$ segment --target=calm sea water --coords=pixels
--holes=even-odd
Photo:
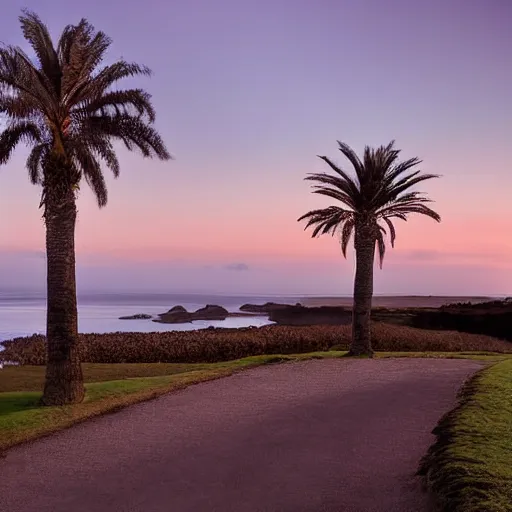
[[[294,304],[298,299],[287,297],[256,297],[200,295],[125,294],[90,294],[79,296],[79,333],[101,333],[121,331],[147,332],[177,330],[195,330],[210,326],[221,327],[236,327],[261,326],[270,323],[266,317],[230,318],[223,321],[198,321],[186,324],[162,324],[146,320],[119,320],[119,317],[141,313],[156,315],[167,311],[175,305],[182,305],[190,312],[209,304],[221,305],[231,312],[236,312],[242,304],[250,302],[259,304],[268,301]],[[11,292],[0,292],[0,341],[45,332],[46,299],[43,295]]]

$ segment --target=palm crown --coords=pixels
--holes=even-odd
[[[306,229],[314,226],[312,236],[340,233],[342,251],[345,257],[349,242],[357,224],[361,222],[371,227],[379,250],[380,264],[382,266],[386,246],[384,237],[388,234],[393,248],[396,235],[393,219],[407,220],[408,214],[415,213],[425,215],[439,222],[441,217],[426,204],[433,202],[420,192],[409,190],[415,185],[423,181],[439,177],[432,174],[422,174],[420,170],[410,171],[422,161],[415,157],[401,162],[398,159],[400,150],[394,148],[394,141],[387,145],[374,149],[366,146],[362,161],[348,145],[338,141],[339,149],[350,162],[354,170],[354,175],[347,173],[325,156],[320,156],[336,174],[320,173],[311,174],[304,179],[318,183],[313,186],[315,193],[335,199],[345,206],[331,206],[323,209],[313,210],[300,217],[298,221],[307,220]]]
[[[65,28],[55,49],[46,27],[35,14],[26,12],[20,18],[23,33],[35,52],[37,63],[33,62],[20,48],[11,46],[0,47],[0,111],[7,120],[7,125],[0,137],[0,164],[6,163],[18,143],[24,142],[32,148],[26,163],[32,183],[43,185],[42,205],[46,203],[49,194],[54,194],[59,187],[71,187],[76,190],[83,176],[96,195],[100,207],[107,203],[107,190],[100,163],[104,163],[117,178],[120,168],[112,142],[118,139],[130,150],[137,149],[146,157],[155,156],[167,160],[170,156],[160,136],[152,126],[155,116],[149,94],[140,89],[117,90],[112,87],[119,80],[129,76],[150,74],[148,68],[121,60],[110,65],[99,68],[111,41],[103,32],[98,32],[85,20]],[[62,158],[66,165],[52,166],[47,163],[56,156]]]

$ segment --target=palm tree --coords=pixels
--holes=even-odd
[[[300,217],[298,221],[307,220],[306,229],[314,226],[312,236],[316,237],[322,234],[340,234],[341,246],[344,257],[353,232],[356,258],[356,267],[354,287],[351,355],[372,355],[370,331],[370,319],[373,289],[373,273],[375,248],[378,247],[381,269],[386,247],[385,236],[389,235],[390,244],[393,248],[396,235],[393,219],[407,220],[408,214],[423,214],[439,222],[442,218],[426,205],[432,201],[421,193],[410,190],[414,185],[439,176],[431,174],[422,174],[420,170],[410,171],[422,161],[416,158],[398,162],[400,150],[395,149],[394,142],[376,149],[366,146],[362,161],[348,145],[338,141],[339,149],[351,164],[355,172],[351,175],[343,170],[325,156],[319,156],[337,174],[319,173],[311,174],[304,179],[317,183],[313,187],[313,192],[339,201],[342,206],[330,206],[323,209],[313,210]]]
[[[23,141],[31,150],[26,164],[31,182],[42,187],[41,205],[46,229],[47,277],[47,337],[48,353],[43,401],[44,405],[60,405],[79,402],[85,397],[77,344],[77,315],[74,235],[77,212],[76,198],[83,177],[93,191],[101,208],[107,204],[107,192],[101,162],[118,177],[120,168],[112,142],[120,140],[128,150],[138,149],[144,157],[157,157],[166,161],[170,156],[160,136],[152,125],[156,116],[148,94],[142,89],[119,90],[113,86],[124,77],[151,74],[148,68],[121,60],[109,65],[99,67],[112,41],[103,33],[97,31],[83,18],[78,24],[65,27],[55,48],[47,28],[34,13],[24,11],[19,19],[24,36],[36,54],[33,60],[20,47],[8,46],[0,47],[0,110],[7,124],[0,136],[0,164],[5,164],[18,144]]]

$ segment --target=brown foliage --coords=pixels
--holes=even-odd
[[[132,332],[128,333],[80,334],[80,357],[83,362],[100,363],[150,363],[163,362],[186,363],[226,361],[254,355],[302,353],[316,351],[325,351],[332,348],[347,349],[351,338],[351,326],[267,326],[259,328],[227,329],[209,329],[181,332],[177,331],[146,333]],[[512,343],[485,336],[448,331],[433,331],[380,323],[375,323],[372,327],[373,346],[377,351],[473,351],[512,352]],[[43,365],[46,359],[46,348],[45,337],[40,334],[4,342],[5,351],[0,352],[0,360],[16,362],[22,364]]]

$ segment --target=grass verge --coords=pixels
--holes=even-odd
[[[444,512],[511,512],[512,505],[512,359],[506,359],[477,373],[466,385],[461,392],[459,406],[443,418],[434,431],[437,441],[431,448],[422,462],[419,473],[424,475],[427,484],[438,497],[440,509]]]

